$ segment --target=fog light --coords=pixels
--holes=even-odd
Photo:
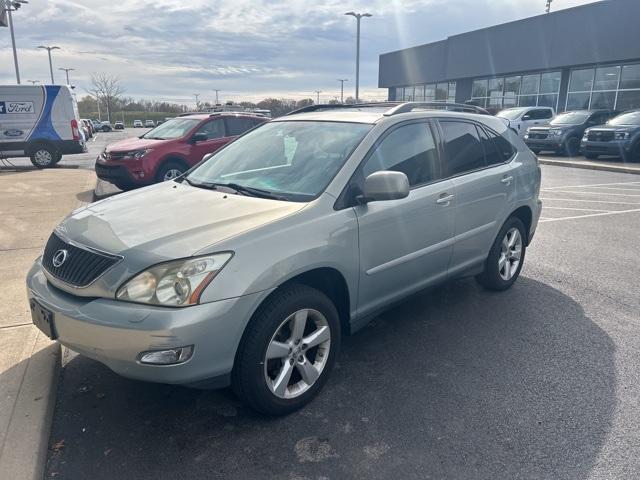
[[[139,356],[140,363],[156,365],[171,365],[185,362],[190,359],[193,353],[194,345],[181,347],[165,350],[142,352]]]

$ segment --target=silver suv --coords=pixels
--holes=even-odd
[[[253,408],[270,415],[287,414],[310,401],[324,385],[335,362],[342,336],[358,330],[385,307],[425,288],[457,277],[473,275],[486,289],[505,290],[517,279],[540,215],[540,170],[535,156],[500,119],[444,104],[440,110],[427,103],[357,105],[353,106],[313,106],[263,124],[235,140],[178,179],[106,199],[72,212],[56,229],[26,278],[33,320],[47,335],[77,352],[97,360],[123,376],[156,382],[232,388]]]

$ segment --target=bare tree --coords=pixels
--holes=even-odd
[[[99,100],[105,104],[107,111],[107,118],[110,123],[111,121],[111,115],[114,105],[118,102],[125,91],[120,84],[120,79],[116,76],[103,73],[91,73],[91,80],[93,87],[92,92]]]

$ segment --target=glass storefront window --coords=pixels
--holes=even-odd
[[[415,96],[415,101],[424,101],[424,85],[417,85],[415,88],[414,92]]]
[[[476,80],[473,82],[472,91],[472,97],[486,97],[487,95],[487,80],[485,79],[483,80]]]
[[[430,101],[435,100],[435,84],[430,84],[425,86],[425,99],[426,101]]]
[[[456,100],[456,82],[449,82],[448,97],[448,101],[451,102],[455,102]]]
[[[591,91],[593,85],[594,69],[583,69],[579,70],[573,70],[571,74],[569,86],[569,92],[582,91]]]
[[[536,106],[537,104],[537,95],[528,95],[524,96],[520,96],[518,100],[518,105],[521,106]]]
[[[612,92],[593,92],[591,99],[590,109],[614,109],[616,94],[615,90]]]
[[[620,85],[620,89],[633,89],[640,88],[640,64],[636,64],[634,65],[626,65],[622,67],[622,73]]]
[[[559,92],[560,88],[561,76],[561,72],[551,72],[547,73],[543,73],[541,76],[540,87],[540,93],[555,93]]]
[[[520,94],[522,95],[537,94],[539,90],[540,75],[526,75],[522,77],[521,89]]]
[[[569,93],[567,97],[566,111],[576,110],[589,109],[590,93]]]
[[[557,94],[547,94],[543,95],[539,95],[538,98],[538,106],[542,106],[551,107],[555,109],[557,108],[558,96]]]
[[[500,78],[494,78],[488,80],[488,97],[501,97],[503,94],[503,89],[504,79]]]
[[[621,67],[619,66],[614,66],[612,67],[601,67],[596,69],[595,76],[594,85],[593,90],[616,90],[618,87],[618,83]]]
[[[505,98],[511,98],[515,97],[520,94],[520,88],[521,76],[517,76],[513,77],[506,77],[505,82],[504,94]]]
[[[640,90],[636,90],[634,91],[621,91],[618,93],[617,104],[616,108],[620,111],[635,109],[640,109]]]
[[[436,85],[436,89],[435,100],[438,101],[446,101],[448,96],[448,84],[446,83],[439,83]]]

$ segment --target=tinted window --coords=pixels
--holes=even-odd
[[[399,127],[386,136],[363,166],[363,174],[365,178],[372,173],[383,170],[399,171],[406,174],[409,180],[410,187],[430,182],[438,178],[438,159],[434,140],[427,123],[416,123]]]
[[[489,165],[494,165],[507,162],[513,155],[514,149],[510,142],[500,135],[488,130],[478,127],[478,131],[480,135],[481,141],[484,149],[486,162]]]
[[[225,119],[230,136],[240,135],[246,131],[254,127],[255,123],[253,119],[245,117],[229,117]]]
[[[533,120],[548,119],[552,117],[552,113],[550,109],[533,109],[528,113],[530,121],[531,120]]]
[[[484,151],[474,124],[464,122],[448,121],[439,121],[443,132],[447,168],[450,175],[454,175],[485,167]]]
[[[225,137],[224,123],[219,119],[208,121],[208,122],[199,127],[197,133],[204,133],[207,135],[207,139],[210,140]]]

